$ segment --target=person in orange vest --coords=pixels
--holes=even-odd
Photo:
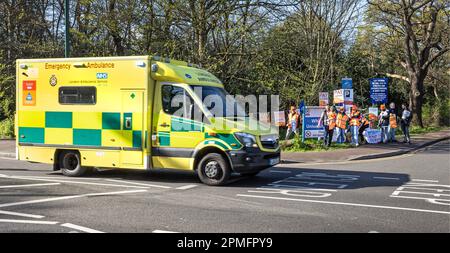
[[[299,133],[298,127],[299,121],[299,115],[297,112],[296,106],[291,106],[290,110],[288,114],[288,123],[287,125],[288,127],[285,138],[287,141],[294,132],[298,137]]]
[[[337,143],[344,143],[345,141],[345,134],[347,126],[348,118],[348,117],[345,113],[344,107],[341,107],[338,114],[337,113],[336,122],[336,126],[338,130],[338,134]]]
[[[397,142],[395,136],[395,132],[398,126],[397,122],[398,120],[396,107],[395,109],[395,103],[391,102],[393,103],[390,103],[389,116],[389,123],[388,134],[389,132],[388,140],[391,142]]]
[[[337,117],[335,105],[334,107],[327,106],[325,111],[322,115],[319,121],[319,125],[323,122],[325,134],[324,137],[324,145],[328,147],[330,147],[331,146],[334,130],[336,127],[336,119]]]
[[[360,125],[361,117],[362,117],[361,114],[356,105],[353,105],[352,108],[350,116],[350,128],[352,136],[352,140],[351,143],[356,146],[359,146],[358,135],[359,137],[359,132],[358,130]]]

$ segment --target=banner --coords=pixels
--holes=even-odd
[[[319,92],[319,106],[325,106],[329,104],[329,96],[328,92]]]
[[[322,113],[325,109],[324,107],[316,106],[306,106],[305,108],[305,112],[303,115],[302,139],[323,137],[324,133],[324,127],[322,126],[318,126],[319,121]]]
[[[274,118],[273,122],[275,125],[276,126],[285,126],[286,124],[285,114],[284,111],[275,111],[274,114]]]
[[[376,116],[375,117],[379,116],[378,115],[378,108],[376,107],[370,107],[368,111],[369,115],[371,114]],[[372,115],[371,117],[373,117]]]
[[[374,104],[387,104],[388,102],[388,79],[386,78],[371,78],[370,80],[369,78],[370,86],[370,97],[373,105]]]
[[[336,104],[343,104],[344,102],[344,96],[343,89],[338,89],[340,90],[334,90],[333,95],[333,103]]]
[[[364,132],[364,136],[367,142],[367,143],[372,144],[376,144],[381,142],[381,130],[377,129],[366,129]]]

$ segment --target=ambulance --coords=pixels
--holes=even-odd
[[[72,177],[81,176],[95,168],[128,169],[142,170],[169,169],[195,171],[202,182],[213,186],[226,184],[232,173],[251,176],[280,162],[280,151],[277,131],[270,126],[244,114],[221,115],[212,112],[217,103],[206,106],[204,101],[210,94],[225,101],[229,96],[221,81],[212,74],[196,65],[166,58],[146,56],[124,57],[44,59],[17,60],[16,77],[16,155],[18,160],[51,164],[54,170],[61,170],[64,175]],[[181,101],[173,101],[181,97]],[[233,127],[217,127],[225,125]],[[239,107],[232,103],[232,107]]]

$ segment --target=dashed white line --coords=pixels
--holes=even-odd
[[[400,210],[409,211],[422,212],[429,213],[446,214],[450,214],[450,212],[444,211],[431,210],[421,209],[407,208],[388,206],[375,205],[361,204],[355,203],[337,202],[327,201],[313,200],[301,199],[287,198],[275,197],[267,196],[255,195],[237,194],[237,196],[255,198],[274,199],[281,200],[296,201],[301,202],[320,203],[324,204],[341,205],[354,206],[363,207],[374,208],[387,209]]]
[[[85,227],[69,223],[63,223],[65,224],[61,224],[61,226],[74,229],[85,232],[90,233],[106,233],[101,231],[100,231]]]
[[[400,180],[400,178],[396,178],[386,177],[372,177],[375,179],[390,180]]]
[[[12,216],[16,216],[32,218],[40,219],[46,217],[41,215],[37,215],[22,213],[16,212],[4,211],[0,210],[0,214],[10,215]]]
[[[178,232],[170,231],[162,230],[155,230],[151,232],[156,233],[180,233]]]
[[[0,186],[0,189],[11,188],[20,188],[33,187],[46,186],[59,185],[62,183],[44,183],[40,184],[33,184],[17,185],[12,185]]]
[[[0,219],[0,222],[7,223],[18,223],[33,224],[50,225],[54,225],[59,223],[60,222],[52,221],[44,221],[28,220],[24,220],[6,219]]]
[[[279,173],[290,174],[293,172],[289,171],[285,171],[275,170],[270,170],[271,173]]]
[[[107,179],[104,180],[107,181],[121,183],[125,183],[134,185],[150,187],[160,188],[169,189],[173,187],[168,186],[158,185],[142,183],[133,182],[121,180]]]
[[[55,182],[61,183],[76,184],[95,185],[101,186],[118,187],[137,188],[142,189],[146,189],[149,187],[136,186],[128,185],[108,184],[102,183],[84,182],[68,180],[58,180],[48,179],[32,178],[28,178],[17,176],[2,176],[8,178],[25,180],[36,181]]]
[[[23,205],[38,203],[55,201],[71,199],[78,198],[93,196],[101,196],[114,195],[125,194],[136,193],[145,192],[148,190],[132,190],[128,191],[121,191],[113,192],[93,193],[87,194],[75,195],[59,197],[40,199],[27,201],[17,202],[10,203],[0,204],[0,208],[5,207]]]
[[[425,182],[435,182],[436,183],[440,181],[434,180],[430,180],[416,179],[412,179],[412,181]]]
[[[182,186],[175,189],[181,190],[185,190],[194,188],[198,186],[199,185],[184,185],[186,186]]]

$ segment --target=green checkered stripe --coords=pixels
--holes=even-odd
[[[80,146],[85,146],[102,147],[102,130],[121,130],[124,135],[128,131],[127,137],[131,132],[132,140],[132,144],[128,147],[138,148],[142,147],[142,131],[129,129],[126,128],[125,123],[121,126],[121,118],[132,117],[132,113],[105,112],[101,113],[102,127],[101,129],[81,129],[73,128],[73,112],[45,112],[45,128],[37,127],[19,127],[19,143],[45,144],[45,129],[48,128],[72,129],[73,137],[73,145]],[[147,140],[147,131],[145,131],[145,140]]]

